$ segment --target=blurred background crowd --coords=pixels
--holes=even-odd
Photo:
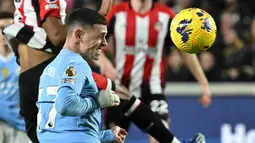
[[[199,54],[199,58],[206,75],[211,82],[224,81],[255,81],[255,72],[254,68],[255,62],[255,57],[252,55],[255,54],[255,8],[254,10],[255,4],[254,0],[157,0],[161,3],[170,6],[174,11],[176,13],[185,8],[190,7],[198,7],[203,9],[210,13],[217,23],[218,32],[216,41],[212,48],[206,52]],[[165,68],[166,72],[166,81],[176,82],[181,81],[193,81],[195,80],[191,74],[186,68],[176,48],[171,48],[170,54],[165,58],[166,64]],[[82,7],[88,7],[96,9],[100,2],[100,0],[66,0],[68,3],[68,12],[75,8]],[[13,0],[0,0],[0,11],[14,11]],[[115,5],[122,0],[114,0]]]

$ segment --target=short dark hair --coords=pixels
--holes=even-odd
[[[14,18],[14,14],[11,12],[0,12],[0,19],[13,19]]]
[[[98,12],[88,8],[79,8],[70,13],[70,14],[66,20],[66,25],[68,33],[73,27],[72,25],[76,25],[79,24],[81,26],[88,26],[90,27],[94,25],[95,24],[99,24],[106,25],[107,23],[107,22],[106,18],[98,13]]]

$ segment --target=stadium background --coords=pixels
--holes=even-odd
[[[197,98],[200,94],[199,88],[191,74],[185,67],[179,54],[175,48],[171,48],[171,54],[165,57],[166,64],[165,65],[167,86],[165,91],[168,98],[171,120],[170,127],[179,139],[185,139],[197,132],[204,132],[208,139],[208,143],[255,143],[255,116],[254,112],[255,98],[254,99],[255,91],[255,67],[255,38],[255,0],[159,0],[159,2],[169,5],[176,12],[187,7],[198,7],[203,9],[210,13],[214,18],[217,24],[218,29],[217,40],[211,49],[198,55],[203,68],[211,84],[213,99],[213,105],[207,109],[202,108],[197,102]],[[101,0],[66,0],[68,3],[68,12],[75,8],[83,6],[96,9]],[[147,136],[139,131],[138,129],[132,126],[127,139],[127,143],[144,143],[148,142]],[[13,0],[0,0],[0,11],[14,11]],[[114,4],[120,2],[120,0],[114,0]],[[111,59],[111,52],[106,51]]]

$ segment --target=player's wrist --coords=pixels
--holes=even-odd
[[[107,131],[109,136],[109,141],[115,141],[116,139],[116,137],[113,130],[112,129],[108,129]]]

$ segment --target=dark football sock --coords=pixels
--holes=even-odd
[[[130,100],[122,102],[123,111],[125,115],[129,117],[134,124],[143,131],[148,133],[161,143],[171,143],[174,137],[174,136],[164,125],[159,117],[147,106],[140,101],[140,100],[133,96]]]

